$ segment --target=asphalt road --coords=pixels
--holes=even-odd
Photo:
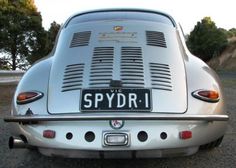
[[[225,95],[227,102],[227,111],[230,117],[230,119],[227,132],[221,146],[218,148],[208,151],[200,151],[196,154],[191,156],[185,157],[170,158],[154,159],[129,159],[103,160],[81,159],[76,159],[54,158],[46,157],[40,154],[36,151],[32,151],[25,149],[21,149],[9,150],[7,146],[8,144],[8,138],[10,135],[8,125],[0,118],[0,168],[26,168],[48,168],[52,167],[61,168],[67,168],[78,167],[82,168],[86,167],[91,168],[95,167],[98,168],[127,168],[141,167],[146,168],[214,168],[236,168],[236,73],[232,73],[229,75],[226,73],[220,73],[220,76],[223,82]],[[9,112],[10,105],[9,101],[4,101],[3,97],[10,97],[8,92],[13,93],[14,87],[5,86],[9,89],[5,89],[0,86],[0,117],[2,118],[5,114]]]

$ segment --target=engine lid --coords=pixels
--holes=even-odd
[[[48,111],[53,114],[72,113],[81,113],[82,89],[107,89],[111,88],[111,81],[121,81],[122,88],[145,89],[149,89],[151,96],[150,100],[152,108],[148,111],[162,113],[184,113],[187,108],[187,93],[185,68],[175,28],[165,24],[148,21],[96,21],[77,25],[73,25],[66,28],[61,32],[55,54],[51,70],[49,83],[48,102]]]

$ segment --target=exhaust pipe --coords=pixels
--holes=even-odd
[[[25,148],[29,147],[29,144],[28,146],[27,141],[22,140],[24,139],[11,137],[9,139],[8,145],[10,149],[17,148]]]

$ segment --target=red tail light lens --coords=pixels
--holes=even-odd
[[[17,99],[17,104],[26,104],[32,102],[41,98],[42,96],[43,98],[43,93],[35,91],[32,91],[28,92],[22,92],[18,94]]]
[[[217,91],[211,90],[198,90],[192,93],[193,98],[194,97],[201,100],[209,102],[218,102],[219,100],[219,93]]]
[[[44,130],[43,133],[43,137],[51,139],[55,138],[56,132],[53,130]]]
[[[190,131],[183,131],[179,133],[179,134],[180,139],[184,139],[183,140],[192,138],[192,132]]]

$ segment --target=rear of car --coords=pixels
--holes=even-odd
[[[13,103],[13,110],[10,117],[5,118],[5,121],[12,122],[13,134],[21,139],[21,143],[16,144],[16,139],[10,137],[10,147],[28,145],[37,147],[41,153],[51,156],[78,157],[103,158],[116,157],[163,157],[177,155],[189,155],[198,151],[199,146],[213,142],[218,143],[225,132],[228,117],[225,113],[222,91],[217,77],[208,66],[190,54],[187,50],[182,37],[174,20],[167,14],[152,11],[132,10],[108,10],[88,12],[72,16],[65,24],[61,30],[57,43],[53,52],[53,56],[33,66],[24,76],[17,88]]]

